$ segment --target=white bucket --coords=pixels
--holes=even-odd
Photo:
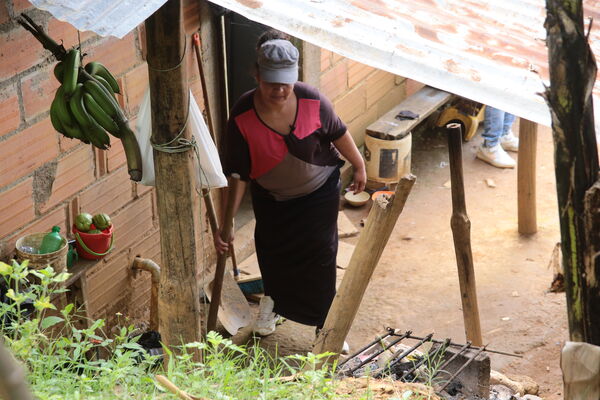
[[[411,154],[412,136],[410,132],[407,135],[397,140],[383,140],[365,134],[365,148],[364,152],[365,156],[367,177],[369,180],[386,183],[394,183],[399,181],[401,177],[411,172]]]

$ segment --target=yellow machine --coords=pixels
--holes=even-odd
[[[461,124],[463,132],[463,137],[465,141],[469,141],[476,133],[480,122],[482,122],[484,118],[485,105],[465,99],[460,99],[449,107],[442,111],[436,123],[437,127],[443,127],[452,122],[457,122]]]

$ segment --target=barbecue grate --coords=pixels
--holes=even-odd
[[[453,343],[451,339],[439,340],[433,339],[433,332],[423,337],[412,335],[412,331],[402,332],[392,328],[387,328],[385,333],[381,335],[349,357],[338,366],[338,377],[358,377],[367,375],[377,378],[388,377],[405,382],[423,382],[425,375],[429,384],[433,384],[435,391],[442,396],[446,394],[453,396],[463,387],[460,377],[477,358],[483,353],[493,353],[518,357],[522,356],[489,349],[485,346],[481,347],[474,346],[469,342],[462,344]],[[487,382],[474,382],[475,386],[485,386],[489,391],[489,358],[487,368]]]

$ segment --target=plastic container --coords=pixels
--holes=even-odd
[[[67,262],[68,242],[64,237],[61,237],[61,246],[57,251],[45,254],[39,254],[39,249],[44,238],[48,234],[48,232],[30,234],[18,239],[15,246],[16,259],[18,262],[22,262],[27,259],[29,262],[29,268],[36,269],[44,268],[49,265],[57,272],[65,271]]]
[[[79,257],[90,260],[99,260],[111,251],[113,246],[113,225],[99,233],[91,234],[79,231],[74,224],[72,230],[76,240],[75,244]]]
[[[63,239],[60,234],[60,226],[53,226],[52,231],[44,236],[41,243],[38,253],[41,254],[45,254],[52,253],[58,251],[62,247],[63,243]]]
[[[372,181],[387,183],[391,183],[398,182],[402,176],[410,173],[411,167],[411,158],[412,136],[410,132],[405,136],[396,140],[384,140],[367,135],[365,137],[365,154],[367,178]]]

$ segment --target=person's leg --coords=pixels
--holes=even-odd
[[[519,138],[515,136],[512,130],[512,126],[514,122],[516,117],[509,113],[505,113],[503,127],[503,134],[500,140],[501,145],[504,150],[518,152],[519,142]]]
[[[503,133],[503,129],[505,116],[505,112],[501,110],[488,106],[487,105],[485,110],[484,127],[484,131],[482,135],[484,139],[484,146],[488,148],[494,147],[498,144],[499,140]]]
[[[511,131],[511,129],[516,117],[512,114],[507,112],[504,112],[503,126],[502,133],[503,136],[509,134]]]
[[[503,131],[505,124],[505,112],[486,105],[484,124],[484,130],[483,135],[484,141],[477,151],[476,157],[496,167],[503,168],[514,168],[516,164],[514,160],[509,156],[500,144],[503,137]]]

